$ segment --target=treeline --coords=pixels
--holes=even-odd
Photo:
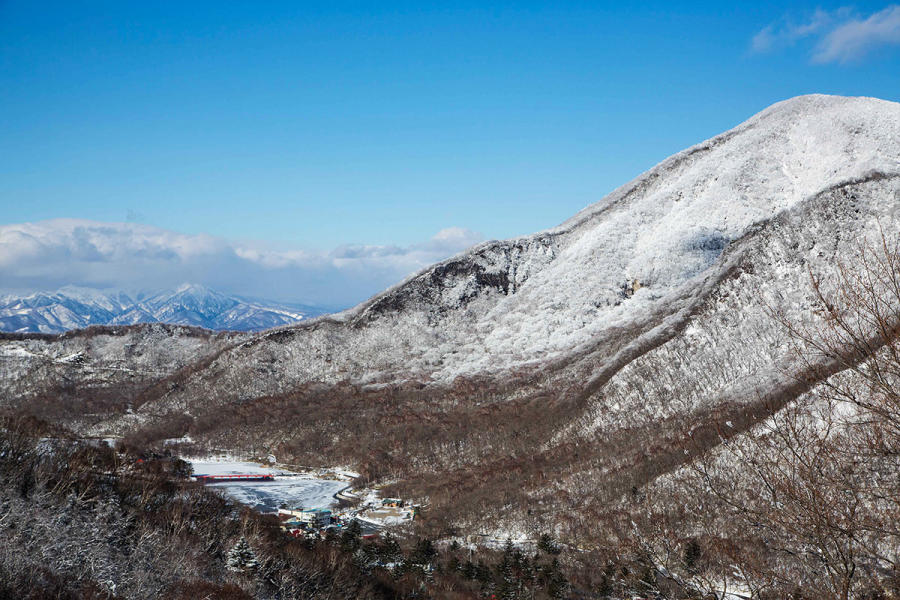
[[[4,417],[0,424],[0,573],[0,598],[258,598],[399,598],[397,591],[363,574],[340,548],[327,545],[309,547],[284,535],[274,520],[265,518],[185,479],[190,470],[184,461],[145,453],[134,447],[115,450],[104,445],[91,445],[74,439],[64,431],[31,418]],[[226,566],[227,554],[241,539],[248,540],[259,558],[258,568],[252,572],[231,571]]]
[[[195,326],[164,323],[139,323],[130,325],[90,325],[83,328],[70,330],[60,333],[16,332],[0,332],[0,340],[11,340],[15,341],[36,340],[51,341],[93,337],[103,335],[120,337],[151,328],[167,332],[177,332],[183,335],[187,335],[206,339],[217,336],[236,336],[235,332],[218,332]]]
[[[357,524],[319,540],[295,539],[283,533],[276,518],[259,514],[189,480],[190,466],[177,458],[146,451],[126,443],[114,449],[103,443],[86,443],[63,429],[33,417],[6,416],[0,419],[0,557],[0,598],[32,599],[123,598],[380,598],[563,598],[572,592],[558,546],[546,535],[534,552],[525,552],[508,543],[504,551],[464,548],[457,543],[443,544],[426,537],[364,539]]]

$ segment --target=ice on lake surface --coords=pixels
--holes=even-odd
[[[346,482],[310,478],[278,469],[247,462],[224,462],[190,461],[195,475],[204,474],[210,475],[271,473],[276,477],[274,481],[237,481],[209,484],[207,487],[220,489],[234,499],[262,512],[275,512],[283,504],[290,508],[328,508],[335,504],[334,494],[346,487]]]

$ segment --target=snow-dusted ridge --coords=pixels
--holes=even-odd
[[[197,284],[185,284],[176,289],[149,293],[130,294],[120,291],[103,291],[90,288],[68,286],[54,292],[40,292],[24,296],[6,295],[0,298],[0,331],[55,333],[97,325],[126,325],[160,322],[201,327],[213,330],[256,331],[296,322],[327,312],[317,307],[284,304],[269,301],[224,294]]]
[[[655,180],[699,155],[705,155],[735,137],[767,125],[771,131],[763,131],[760,138],[767,138],[778,134],[778,129],[789,125],[792,119],[820,120],[829,118],[843,120],[850,126],[854,119],[866,116],[877,118],[879,109],[894,117],[883,123],[885,129],[877,132],[879,147],[862,161],[862,170],[855,169],[856,165],[843,165],[840,160],[819,163],[817,171],[806,175],[803,186],[795,190],[788,202],[750,220],[743,230],[756,222],[768,218],[823,189],[848,181],[865,178],[870,173],[895,173],[900,171],[900,158],[896,146],[900,128],[900,105],[879,99],[862,97],[850,98],[816,94],[797,97],[776,103],[730,130],[699,143],[673,155],[631,181],[621,186],[599,201],[586,207],[561,224],[533,234],[520,236],[506,241],[489,240],[434,265],[425,268],[355,307],[329,317],[345,321],[359,315],[381,299],[391,296],[413,281],[435,270],[458,261],[462,257],[491,250],[502,244],[524,243],[538,238],[553,238],[569,234],[616,207],[621,202],[651,186]],[[757,138],[741,145],[750,157],[754,149],[762,153],[765,145]],[[823,131],[809,130],[823,138],[834,131],[826,127]],[[814,139],[803,138],[807,150],[817,147]],[[807,129],[817,124],[803,122]],[[840,158],[840,153],[829,158]]]
[[[511,532],[567,531],[579,540],[622,497],[633,507],[637,491],[720,443],[722,428],[737,436],[847,365],[846,361],[808,355],[817,368],[805,370],[785,329],[772,315],[773,307],[792,323],[815,327],[820,318],[809,275],[819,275],[826,293],[839,262],[853,266],[860,241],[897,232],[900,221],[900,104],[865,98],[805,96],[774,105],[730,131],[678,153],[560,225],[533,235],[484,243],[425,269],[348,311],[256,333],[220,333],[159,324],[84,330],[57,336],[0,335],[0,397],[24,403],[63,395],[65,410],[88,406],[92,413],[71,417],[80,432],[160,440],[174,438],[199,450],[266,451],[298,464],[341,464],[439,510],[462,531],[504,538]]]
[[[373,384],[412,381],[428,385],[450,385],[461,377],[507,382],[528,373],[560,372],[559,377],[584,387],[584,398],[602,389],[610,400],[571,426],[588,431],[626,413],[608,414],[612,407],[634,407],[663,414],[682,402],[692,408],[720,393],[725,397],[738,396],[724,372],[737,364],[745,377],[764,380],[783,350],[764,313],[763,297],[784,304],[794,315],[805,316],[809,267],[829,268],[855,240],[876,230],[878,221],[895,218],[900,201],[900,104],[867,98],[804,96],[776,104],[729,131],[676,154],[555,228],[505,241],[486,242],[427,268],[348,311],[229,340],[175,376],[178,385],[160,385],[145,394],[147,413],[189,411],[199,392],[216,404],[287,393],[309,382]],[[666,376],[646,384],[647,372],[666,371]],[[645,388],[669,381],[650,395]]]
[[[839,185],[900,174],[900,105],[882,100],[814,95],[798,97],[772,106],[731,130],[676,154],[558,226],[536,234],[505,241],[486,242],[420,272],[346,312],[268,334],[283,343],[291,331],[314,352],[293,352],[285,371],[293,381],[332,379],[341,376],[378,379],[386,372],[448,382],[458,375],[492,373],[561,357],[592,340],[602,339],[611,328],[629,328],[702,284],[726,247],[757,227]],[[315,354],[331,356],[327,364],[315,360]],[[343,365],[342,374],[334,373],[334,363]]]

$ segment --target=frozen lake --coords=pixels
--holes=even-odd
[[[205,487],[222,489],[224,493],[236,500],[248,505],[261,512],[275,512],[283,503],[290,508],[329,508],[336,503],[333,495],[347,486],[345,482],[330,480],[315,479],[281,470],[262,466],[256,463],[240,462],[202,461],[190,460],[195,475],[268,473],[275,476],[275,481],[237,481],[209,484]]]

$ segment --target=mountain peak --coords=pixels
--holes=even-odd
[[[773,104],[757,114],[769,114],[783,112],[806,112],[811,114],[833,108],[849,108],[853,110],[866,106],[873,108],[881,106],[887,108],[897,103],[877,98],[862,96],[846,96],[815,93],[791,97]]]
[[[293,323],[328,312],[317,307],[290,305],[263,300],[248,301],[242,298],[227,295],[199,284],[185,283],[172,290],[138,294],[136,299],[123,292],[72,286],[67,286],[54,292],[39,292],[25,296],[5,295],[0,300],[0,331],[57,333],[98,324],[125,325],[147,322],[160,322],[197,326],[215,330],[236,330],[255,331]]]
[[[199,296],[211,295],[215,294],[218,295],[219,293],[203,285],[194,283],[183,283],[174,290],[174,293],[183,294],[189,294]]]

